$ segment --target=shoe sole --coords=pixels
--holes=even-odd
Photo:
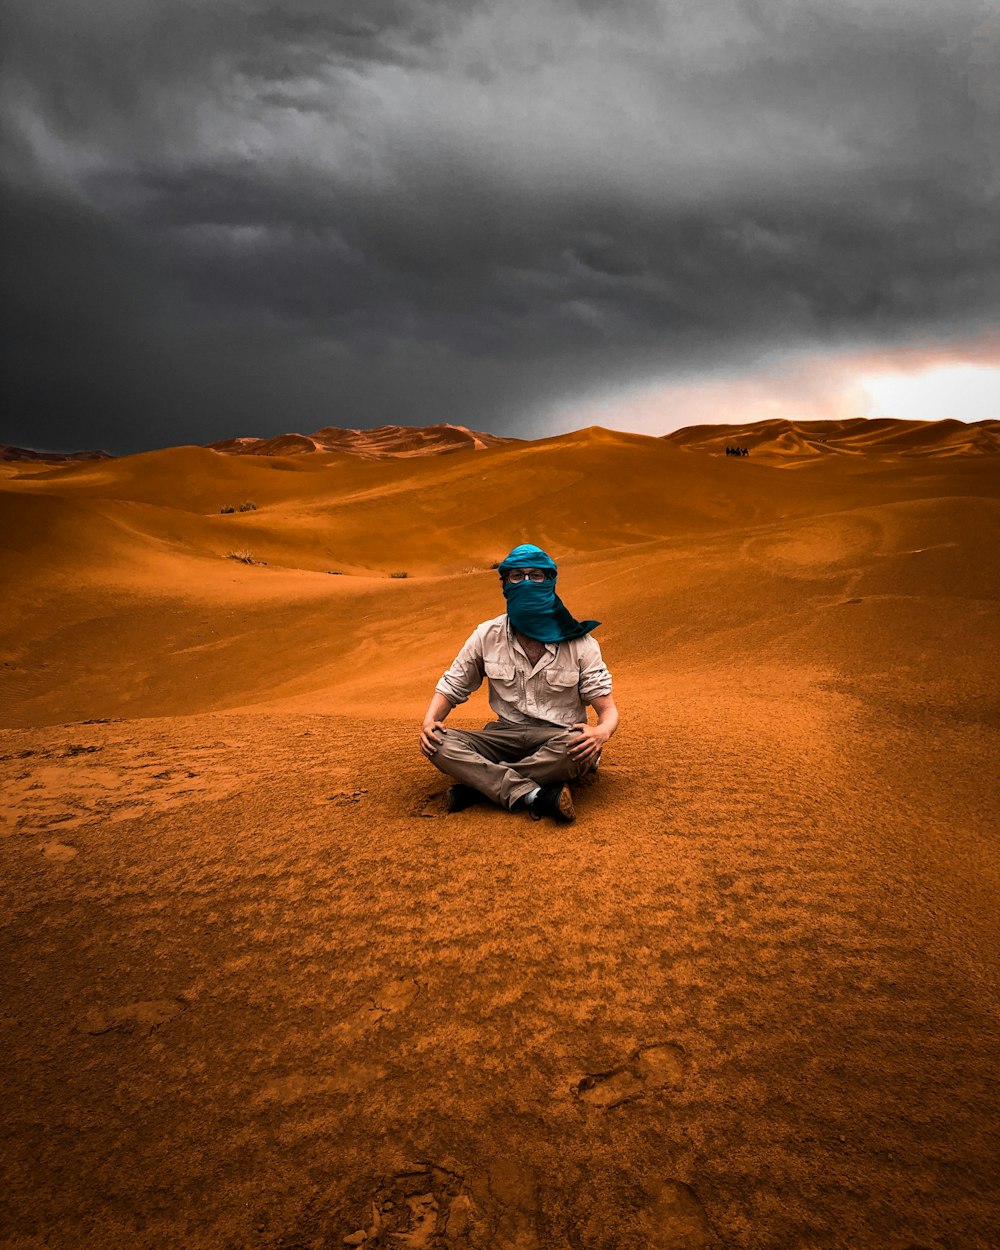
[[[571,793],[567,785],[563,787],[560,793],[556,811],[552,813],[541,813],[529,808],[530,818],[536,822],[542,819],[544,815],[551,814],[558,823],[574,823],[576,816]]]
[[[575,811],[571,794],[569,788],[564,786],[559,797],[558,807],[559,819],[564,823],[572,823],[575,819]]]

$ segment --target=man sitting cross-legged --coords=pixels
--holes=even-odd
[[[485,797],[511,810],[526,807],[535,820],[546,814],[564,823],[576,818],[567,782],[596,769],[603,747],[617,728],[619,717],[611,692],[612,684],[597,641],[589,634],[599,621],[575,621],[556,594],[557,565],[541,548],[526,544],[516,547],[498,567],[508,612],[477,627],[438,684],[425,716],[420,739],[421,752],[454,781],[448,793],[448,811],[460,811]],[[478,732],[447,728],[443,722],[455,706],[464,703],[486,677],[489,685],[489,704],[499,719]],[[587,704],[597,710],[597,724],[587,723]]]

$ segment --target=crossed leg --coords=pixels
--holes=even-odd
[[[579,732],[555,727],[512,725],[497,721],[481,731],[470,731],[448,728],[443,735],[443,741],[430,760],[436,767],[454,780],[473,787],[501,806],[510,808],[537,786],[578,779],[590,766],[580,766],[568,753],[569,747],[579,740]]]

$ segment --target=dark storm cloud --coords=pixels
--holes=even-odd
[[[2,160],[9,214],[6,373],[14,384],[5,441],[126,448],[330,424],[454,422],[531,435],[548,405],[601,388],[712,370],[785,347],[894,342],[974,331],[995,315],[998,287],[997,19],[971,1],[917,9],[901,0],[704,4],[682,14],[658,4],[537,1],[496,6],[410,2],[92,0],[75,6],[24,0],[9,6]]]

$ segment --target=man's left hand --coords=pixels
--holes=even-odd
[[[587,723],[576,723],[571,728],[580,732],[580,736],[568,750],[569,756],[578,764],[584,765],[592,763],[597,758],[610,737],[609,733],[599,725],[591,725]]]

